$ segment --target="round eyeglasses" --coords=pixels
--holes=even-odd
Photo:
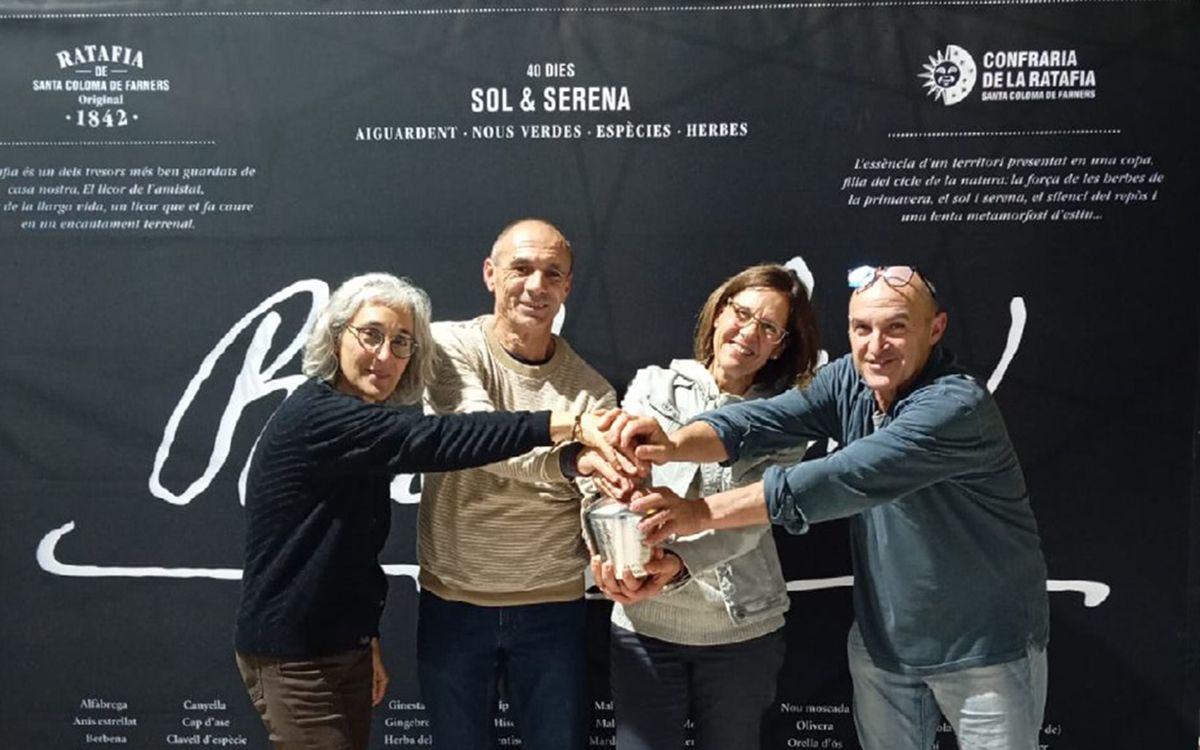
[[[390,353],[397,358],[404,359],[410,358],[419,346],[413,337],[403,334],[397,335],[389,340],[381,330],[372,326],[360,327],[348,324],[346,328],[364,349],[375,354],[379,353],[384,343],[388,341]]]
[[[726,301],[726,305],[733,313],[738,328],[743,328],[752,322],[756,324],[757,329],[765,341],[772,344],[778,343],[788,336],[788,331],[773,322],[756,315],[751,309],[737,303],[731,299]]]

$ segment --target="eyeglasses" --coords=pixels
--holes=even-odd
[[[871,286],[877,280],[882,279],[889,287],[897,289],[912,285],[915,277],[919,276],[923,281],[931,296],[936,298],[936,288],[926,275],[921,272],[916,266],[894,266],[878,267],[867,265],[863,265],[849,271],[847,276],[848,286],[858,293]]]
[[[346,325],[347,330],[351,331],[358,343],[367,351],[378,354],[387,338],[383,332],[377,328],[369,326],[361,327]],[[406,359],[412,356],[418,347],[417,341],[410,336],[402,334],[390,339],[389,348],[393,356],[400,359]]]
[[[726,307],[733,312],[738,328],[743,328],[752,322],[756,324],[757,329],[768,343],[778,343],[788,336],[788,331],[775,323],[755,315],[751,309],[737,303],[731,299],[726,302]]]

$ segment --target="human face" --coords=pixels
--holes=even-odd
[[[788,331],[789,301],[785,294],[777,290],[766,288],[747,288],[731,297],[713,323],[713,361],[710,368],[723,390],[739,394],[748,389],[757,373],[769,360],[778,356],[786,343],[786,337],[776,342],[769,341],[763,330],[764,324],[771,324],[782,331]],[[753,317],[744,321],[739,320],[738,311],[744,315],[747,310]]]
[[[880,411],[887,411],[898,393],[912,382],[924,366],[934,345],[942,338],[946,323],[946,313],[936,313],[932,298],[922,284],[894,288],[885,283],[875,283],[852,294],[849,307],[849,338],[853,361],[865,384],[874,392]]]
[[[339,371],[335,381],[336,390],[355,396],[372,403],[381,403],[391,396],[409,363],[409,358],[399,358],[393,354],[389,345],[383,345],[372,351],[363,346],[351,329],[347,327],[339,336]],[[413,321],[411,312],[406,309],[396,309],[378,304],[367,303],[361,306],[348,324],[359,329],[373,328],[382,333],[388,341],[399,336],[413,336]]]
[[[541,222],[531,221],[522,223],[511,229],[498,248],[494,258],[488,257],[484,263],[484,282],[495,298],[494,314],[502,326],[512,331],[543,330],[549,331],[554,319],[570,292],[572,259],[563,237],[551,226]]]

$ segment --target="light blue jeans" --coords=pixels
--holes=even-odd
[[[874,665],[855,624],[850,631],[847,648],[854,693],[854,713],[857,732],[863,750],[928,750],[932,748],[940,718],[944,715],[952,727],[961,750],[1038,750],[1048,679],[1045,649],[1030,648],[1026,656],[1011,662],[933,675],[904,675],[882,670]]]

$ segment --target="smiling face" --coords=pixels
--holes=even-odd
[[[776,357],[786,343],[786,339],[772,341],[768,329],[774,328],[775,332],[787,332],[790,312],[788,298],[784,293],[773,289],[755,287],[744,289],[729,299],[713,324],[713,357],[709,368],[723,390],[740,395],[748,389],[760,369],[772,358]]]
[[[935,310],[933,299],[922,283],[915,283],[898,289],[880,281],[852,294],[849,307],[849,339],[853,361],[865,384],[874,392],[880,411],[887,411],[898,393],[912,382],[923,368],[934,346],[945,332],[946,314]]]
[[[934,80],[941,88],[949,88],[955,85],[958,81],[961,75],[958,65],[949,61],[945,61],[935,67],[933,72]]]
[[[549,337],[554,318],[568,296],[571,286],[572,256],[565,239],[553,226],[532,219],[515,225],[499,240],[492,256],[484,261],[484,282],[495,298],[494,312],[498,326],[508,332],[520,334],[542,334]]]
[[[337,390],[373,403],[381,403],[391,396],[409,363],[409,358],[399,358],[392,353],[391,340],[401,336],[413,337],[413,320],[410,311],[367,302],[362,305],[339,336],[338,362],[340,367],[334,383]],[[368,337],[360,332],[371,328],[383,335],[383,342],[373,351],[359,341]]]

